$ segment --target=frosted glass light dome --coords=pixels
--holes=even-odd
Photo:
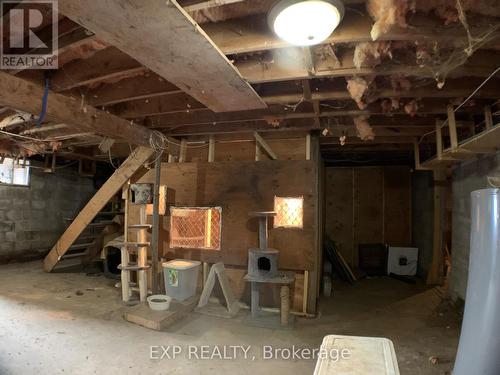
[[[301,46],[306,46],[318,44],[327,39],[339,24],[343,17],[344,13],[344,8],[342,2],[338,0],[280,0],[271,10],[268,17],[269,25],[280,38],[294,45]]]

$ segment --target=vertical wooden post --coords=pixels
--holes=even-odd
[[[151,260],[152,282],[152,290],[153,294],[160,294],[159,267],[159,224],[160,220],[159,213],[160,188],[161,172],[161,155],[157,155],[155,162],[155,178],[153,196],[153,211],[152,224],[151,247]]]
[[[257,141],[255,143],[255,161],[260,161],[261,159],[261,150],[259,145]]]
[[[311,135],[309,132],[306,136],[306,160],[311,160]]]
[[[122,197],[124,200],[125,207],[124,218],[124,242],[127,243],[128,241],[128,234],[129,212],[130,186],[130,180],[124,186],[122,192]],[[130,271],[126,270],[121,270],[121,277],[122,299],[125,303],[129,301],[131,293],[130,288]],[[125,267],[129,265],[129,254],[128,250],[125,246],[121,246],[121,265]]]
[[[455,114],[453,107],[453,105],[448,105],[447,108],[448,119],[449,131],[451,147],[451,149],[456,149],[458,146],[458,140],[456,123]]]
[[[302,309],[304,314],[307,314],[308,293],[309,285],[309,272],[310,271],[306,270],[304,272],[304,277],[303,284],[304,282],[303,289],[303,298],[302,305],[303,303]]]
[[[493,127],[493,120],[492,116],[491,107],[489,106],[485,106],[484,110],[485,116],[485,125],[487,131]]]
[[[147,273],[145,269],[143,269],[138,271],[138,281],[139,287],[140,301],[142,302],[146,301],[147,297]],[[143,246],[137,246],[137,265],[140,267],[145,267],[147,264],[147,247]],[[146,233],[146,229],[142,229],[137,231],[137,243],[147,243]],[[140,224],[146,224],[146,206],[141,204],[140,211]]]
[[[209,143],[208,158],[208,162],[214,162],[215,160],[215,138],[212,134],[209,138]]]
[[[280,314],[281,316],[281,325],[284,326],[288,326],[289,322],[290,300],[290,290],[288,285],[283,285],[280,292],[281,302]]]
[[[445,169],[438,168],[434,170],[434,225],[433,256],[431,266],[428,273],[427,282],[428,285],[434,285],[439,283],[443,258],[442,234],[443,222],[443,214],[442,205],[444,198],[442,185],[445,181],[446,177]]]
[[[184,162],[186,161],[187,151],[187,142],[185,138],[184,137],[181,141],[180,149],[179,162],[180,163]]]
[[[442,155],[443,149],[442,135],[441,124],[439,120],[436,120],[436,144],[437,154],[437,158],[440,159]]]
[[[414,142],[414,153],[415,165],[415,169],[417,170],[421,169],[420,162],[420,157],[419,144],[418,139],[415,139]]]

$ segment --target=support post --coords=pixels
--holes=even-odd
[[[436,142],[437,156],[439,160],[442,156],[443,148],[442,135],[441,124],[439,120],[436,120]]]
[[[159,192],[160,188],[161,170],[161,155],[156,157],[155,166],[155,177],[153,197],[153,211],[152,224],[151,247],[151,258],[152,262],[151,266],[152,276],[152,290],[153,294],[160,294],[159,269],[159,224],[160,220],[159,213],[159,204],[160,196]]]
[[[485,125],[487,131],[493,127],[493,120],[492,116],[491,107],[489,106],[485,106],[484,110],[485,116]]]
[[[147,298],[147,273],[145,269],[140,269],[137,276],[138,280],[139,287],[140,301],[145,302]],[[137,263],[138,267],[145,267],[147,264],[147,246],[137,246]],[[137,231],[137,243],[147,243],[146,233],[146,229],[142,229]],[[140,212],[140,224],[146,224],[146,209],[145,205],[141,205]]]
[[[289,322],[290,302],[289,297],[290,299],[290,290],[288,285],[282,285],[281,288],[280,294],[281,300],[281,306],[280,311],[281,325],[284,326],[288,326]]]
[[[440,271],[443,260],[443,238],[442,234],[443,222],[443,213],[444,197],[442,193],[442,189],[443,182],[446,178],[445,170],[441,168],[434,169],[434,225],[433,256],[427,279],[427,285],[435,285],[440,283]]]
[[[186,161],[187,151],[187,142],[185,138],[184,137],[181,141],[180,149],[179,162],[180,163],[182,163]]]
[[[128,234],[129,212],[130,186],[130,182],[127,182],[123,187],[122,193],[122,197],[124,200],[125,207],[124,218],[124,242],[127,243],[128,241]],[[122,299],[125,302],[129,302],[131,293],[130,288],[130,271],[125,269],[121,270],[121,277]],[[120,250],[121,252],[121,265],[127,267],[130,261],[128,249],[123,245]]]
[[[451,149],[456,149],[458,146],[458,140],[456,123],[455,114],[453,107],[451,104],[447,106],[448,121]]]

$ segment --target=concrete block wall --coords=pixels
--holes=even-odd
[[[70,169],[60,170],[53,174],[45,173],[38,169],[32,169],[30,175],[30,187],[18,186],[0,185],[0,263],[29,260],[44,257],[66,228],[64,218],[69,217],[74,217],[96,191],[92,179],[80,177],[76,172]]]
[[[474,161],[463,163],[453,169],[453,181],[452,185],[453,193],[452,239],[452,268],[449,282],[450,288],[449,290],[451,298],[455,300],[460,299],[465,300],[467,282],[470,246],[470,227],[471,223],[470,212],[470,193],[475,190],[488,188],[487,176],[500,176],[500,151],[497,154]]]

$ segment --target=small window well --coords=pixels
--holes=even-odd
[[[29,179],[30,169],[28,160],[19,162],[24,164],[19,164],[14,160],[10,158],[3,158],[3,160],[0,164],[0,183],[3,184],[22,186],[29,186]]]
[[[303,228],[303,197],[279,197],[275,196],[274,201],[274,210],[276,213],[274,220],[274,228]]]
[[[198,208],[176,207],[170,207],[171,216],[170,225],[170,248],[190,248],[201,249],[220,250],[221,240],[221,207],[202,207]]]

